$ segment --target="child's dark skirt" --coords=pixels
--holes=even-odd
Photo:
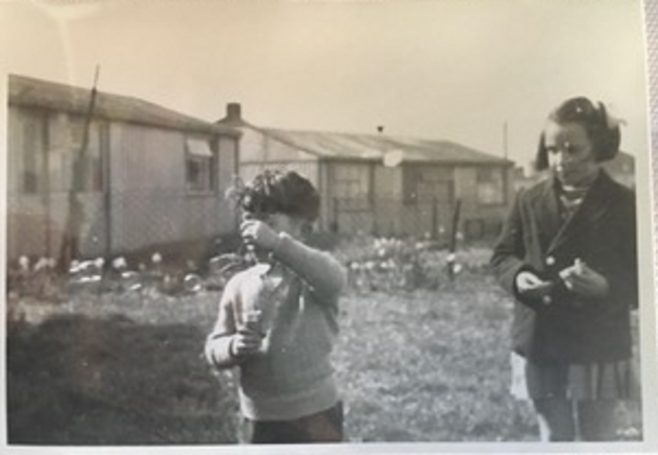
[[[265,444],[296,443],[330,443],[341,442],[343,438],[343,412],[342,401],[338,403],[329,409],[293,420],[277,421],[254,421],[246,418],[242,418],[242,443]]]
[[[524,400],[533,399],[562,398],[576,400],[625,400],[637,398],[640,393],[634,385],[634,373],[631,360],[626,360],[581,364],[571,364],[541,365],[530,362],[513,352],[511,356],[512,376],[511,393],[515,398]]]

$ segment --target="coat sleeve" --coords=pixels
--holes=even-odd
[[[625,212],[621,218],[622,230],[619,241],[618,261],[615,261],[615,273],[608,277],[610,289],[610,297],[613,304],[625,304],[634,309],[638,307],[639,299],[638,264],[636,222],[636,213],[635,196],[630,191],[623,206]]]
[[[233,302],[237,295],[237,289],[236,276],[229,281],[220,300],[218,314],[217,318],[211,333],[207,336],[205,346],[205,357],[210,364],[218,369],[229,368],[238,364],[238,361],[230,352],[233,335],[236,331],[235,317],[233,307]]]
[[[503,225],[502,233],[494,247],[491,262],[494,273],[500,285],[518,300],[532,307],[534,302],[528,299],[523,299],[518,293],[515,283],[516,276],[522,271],[526,270],[533,271],[533,267],[524,261],[525,254],[524,237],[524,225],[521,210],[521,206],[524,193],[521,191],[517,195],[513,204]]]

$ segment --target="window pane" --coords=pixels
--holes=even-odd
[[[185,141],[186,167],[186,185],[189,190],[196,191],[211,191],[215,188],[216,154],[212,149],[209,142],[205,139],[201,138],[187,137]]]

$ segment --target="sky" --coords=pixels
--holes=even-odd
[[[122,0],[106,1],[0,0],[0,41],[4,71],[88,87],[92,84],[95,65],[100,65],[99,91],[135,96],[212,122],[224,116],[227,102],[241,102],[244,119],[259,126],[375,134],[377,125],[384,125],[385,134],[451,140],[497,156],[503,156],[503,124],[508,124],[507,155],[522,166],[531,161],[548,112],[563,100],[580,94],[607,103],[626,123],[622,133],[622,149],[636,155],[648,153],[646,76],[641,4],[639,0],[455,0],[326,1]]]

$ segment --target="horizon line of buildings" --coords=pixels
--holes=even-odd
[[[71,192],[82,207],[74,257],[109,256],[171,245],[197,245],[199,255],[211,239],[236,233],[237,211],[224,196],[237,174],[245,181],[266,168],[294,170],[309,179],[319,191],[322,200],[318,230],[396,236],[405,235],[439,237],[448,233],[458,200],[460,207],[460,229],[469,239],[495,236],[515,191],[538,177],[526,177],[514,162],[451,141],[392,136],[380,132],[365,134],[266,128],[244,120],[240,103],[228,103],[225,117],[211,123],[134,97],[98,92],[88,128],[86,122],[91,90],[23,76],[10,74],[8,96],[8,259],[28,255],[56,257],[66,239],[67,216],[71,213]],[[634,164],[631,156],[623,153],[610,171],[626,184],[633,184]],[[74,159],[85,140],[87,144],[81,160]]]

